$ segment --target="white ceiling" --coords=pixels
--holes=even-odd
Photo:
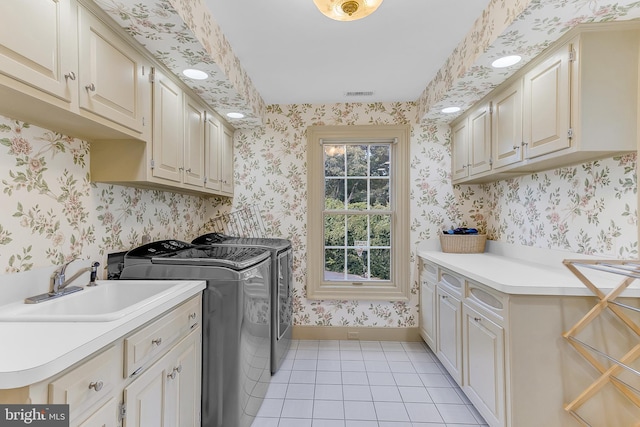
[[[357,21],[347,22],[333,21],[320,13],[311,0],[206,0],[206,4],[228,40],[235,54],[264,100],[266,104],[415,101],[477,19],[488,4],[488,0],[386,0],[373,15]],[[345,97],[347,91],[373,91],[375,95],[366,97]]]

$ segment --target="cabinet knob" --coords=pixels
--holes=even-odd
[[[473,320],[477,322],[479,322],[483,319],[476,317],[474,317]]]
[[[86,90],[88,91],[95,92],[96,88],[94,83],[90,83],[92,84],[85,86]]]
[[[178,171],[182,171],[185,169],[182,167],[177,168],[180,170]]]
[[[527,146],[528,144],[528,143],[523,141],[521,144],[523,146]]]
[[[177,374],[175,370],[175,368],[171,373],[167,374],[167,378],[172,380],[175,379],[175,378]]]
[[[98,392],[102,389],[104,385],[103,381],[99,381],[101,380],[95,382],[91,382],[89,385],[89,389],[93,389],[97,392]]]
[[[442,300],[443,299],[447,299],[447,296],[445,295],[441,295]]]
[[[190,168],[185,170],[187,171],[185,172],[189,173],[193,170]]]
[[[520,148],[521,147],[517,145],[513,145],[513,149],[515,150]]]
[[[152,344],[157,346],[161,345],[162,342],[162,338],[157,338],[152,340]]]
[[[196,319],[197,315],[195,312],[190,314],[189,315],[189,319],[193,319],[192,320]]]
[[[182,372],[183,368],[183,367],[181,364],[179,365],[173,369],[174,371],[178,373],[178,374]]]
[[[74,72],[72,71],[64,75],[66,81],[67,80],[76,80],[76,76]]]

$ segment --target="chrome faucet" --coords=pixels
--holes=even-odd
[[[94,286],[96,285],[95,281],[97,276],[97,269],[100,264],[99,262],[95,262],[89,267],[78,270],[72,277],[67,280],[66,277],[66,269],[71,262],[75,261],[75,259],[66,263],[54,272],[50,293],[55,295],[59,294],[71,283],[84,273],[91,270],[90,281],[87,286]]]
[[[95,262],[89,267],[83,268],[74,273],[70,278],[66,279],[66,269],[75,259],[64,264],[53,273],[51,280],[50,292],[26,298],[25,303],[31,304],[38,303],[79,291],[83,289],[81,286],[67,286],[74,281],[81,275],[89,271],[91,271],[90,280],[87,286],[96,286],[97,269],[100,264],[99,262]]]

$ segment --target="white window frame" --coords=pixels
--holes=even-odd
[[[311,126],[307,128],[307,177],[308,181],[307,242],[307,299],[367,300],[408,301],[410,296],[409,220],[409,149],[411,130],[410,125],[363,125],[361,126]],[[391,145],[391,188],[392,234],[391,251],[392,275],[389,281],[367,281],[357,282],[324,280],[324,222],[323,217],[325,205],[324,189],[324,155],[323,144],[373,143],[394,141]]]

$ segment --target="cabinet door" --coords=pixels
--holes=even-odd
[[[75,424],[73,421],[69,424],[73,427],[116,427],[120,426],[119,414],[118,410],[119,402],[116,398],[111,398],[102,406],[79,424]]]
[[[201,403],[200,395],[201,361],[200,334],[192,334],[172,351],[173,355],[166,370],[167,374],[166,381],[165,425],[174,426],[196,427],[200,420],[199,416]]]
[[[490,425],[505,425],[505,388],[504,329],[486,318],[465,304],[463,308],[464,330],[464,361],[465,375],[463,388],[476,407]]]
[[[420,295],[420,322],[421,334],[426,342],[432,350],[436,350],[436,333],[435,329],[436,321],[436,302],[435,285],[427,280],[421,278]]]
[[[436,354],[454,379],[460,384],[462,384],[462,369],[461,317],[461,300],[437,286],[437,310],[438,315],[437,328],[437,338],[436,342],[437,348]]]
[[[144,373],[124,390],[124,401],[127,408],[123,422],[123,427],[142,427],[163,426],[164,414],[165,410],[164,406],[165,398],[164,384],[167,373],[163,366],[158,363],[152,366],[148,371]]]
[[[221,165],[221,191],[227,195],[233,195],[234,189],[234,177],[233,179],[234,171],[233,138],[233,131],[225,127],[222,128],[221,155],[222,160]]]
[[[526,158],[532,158],[569,147],[571,142],[568,132],[570,127],[570,83],[569,48],[565,47],[524,75],[524,98],[523,137]]]
[[[452,128],[452,180],[456,180],[466,178],[468,175],[468,163],[469,158],[468,154],[469,140],[469,131],[467,118]]]
[[[78,8],[79,35],[79,104],[82,109],[91,112],[141,134],[144,130],[142,92],[141,84],[149,84],[143,75],[144,61],[140,54],[101,21],[83,7]]]
[[[196,102],[192,98],[185,96],[184,107],[184,183],[198,188],[202,188],[204,184],[204,146],[205,138],[204,134],[205,126],[205,113],[203,108]]]
[[[63,100],[70,102],[74,94],[77,65],[74,59],[77,40],[75,30],[75,23],[72,19],[71,0],[6,0],[0,2],[0,14],[2,21],[0,28],[0,72]]]
[[[207,112],[205,124],[205,188],[216,191],[220,191],[222,183],[221,180],[221,144],[222,126],[215,116]]]
[[[174,182],[182,183],[183,153],[184,144],[183,137],[183,111],[182,92],[180,88],[168,78],[156,70],[153,85],[153,158],[152,173],[154,177],[168,180]]]
[[[469,158],[468,173],[471,176],[484,172],[490,171],[492,167],[491,130],[491,110],[489,104],[485,104],[471,113],[469,117]]]
[[[522,80],[517,80],[516,82],[498,93],[492,100],[493,108],[491,133],[492,131],[492,136],[494,157],[494,168],[504,167],[522,160]]]

